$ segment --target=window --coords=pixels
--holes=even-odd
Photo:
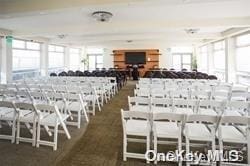
[[[247,34],[236,37],[236,64],[237,76],[238,82],[243,84],[250,85],[250,68],[249,64],[250,60],[250,33],[248,34]]]
[[[213,44],[213,48],[214,64],[214,72],[219,79],[223,81],[225,81],[225,62],[226,64],[225,59],[225,40],[221,41],[220,41]]]
[[[41,48],[40,43],[32,42],[21,40],[14,39],[13,41],[12,48],[13,59],[12,60],[13,64],[12,69],[13,67],[13,80],[16,80],[21,79],[27,77],[34,77],[39,75],[40,73],[40,62]]]
[[[214,61],[214,65],[215,69],[224,70],[225,70],[225,42],[224,40],[219,42],[214,43],[213,47]]]
[[[80,59],[81,53],[81,49],[70,48],[69,51],[69,69],[75,71],[75,70],[79,70],[80,66]]]
[[[173,57],[173,68],[176,70],[180,70],[184,69],[191,70],[192,54],[192,47],[174,47],[171,49],[173,54],[172,53]]]
[[[60,46],[53,45],[49,45],[48,62],[49,60],[49,70],[55,72],[58,70],[59,72],[59,70],[63,70],[64,68],[64,58],[65,52],[64,47]]]
[[[207,64],[208,54],[208,50],[207,46],[204,46],[200,48],[199,53],[197,56],[197,63],[198,71],[207,72],[208,67]]]
[[[97,68],[103,68],[103,56],[104,50],[99,48],[90,48],[88,49],[87,50],[87,54],[89,63],[88,64],[88,69],[91,70],[95,70]]]

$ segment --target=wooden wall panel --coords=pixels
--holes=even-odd
[[[146,64],[144,64],[144,68],[143,69],[139,69],[140,75],[141,76],[143,76],[145,72],[151,68],[158,68],[159,66],[159,58],[160,54],[158,49],[149,49],[143,50],[137,49],[139,50],[113,50],[114,62],[114,67],[123,68],[121,69],[126,69],[126,68],[128,64],[125,64],[125,52],[146,52]]]

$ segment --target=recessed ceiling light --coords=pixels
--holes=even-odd
[[[130,43],[134,42],[132,41],[134,40],[128,40],[125,42]]]
[[[187,34],[194,34],[198,33],[200,29],[184,29]]]

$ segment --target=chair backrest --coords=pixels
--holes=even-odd
[[[217,124],[219,120],[219,116],[206,115],[194,114],[190,114],[192,115],[187,115],[186,118],[186,123],[194,122],[198,122],[207,123]]]
[[[153,114],[153,118],[154,122],[156,120],[162,120],[175,121],[184,122],[185,118],[185,115],[184,114],[168,113],[155,113]]]
[[[183,107],[194,108],[198,105],[198,101],[196,100],[192,100],[188,99],[190,100],[180,99],[174,99],[173,102],[173,106],[178,107]]]
[[[222,124],[233,124],[242,125],[246,125],[250,126],[250,119],[249,117],[239,116],[222,116],[220,122]]]
[[[0,107],[3,108],[14,108],[12,109],[16,110],[16,108],[13,102],[9,101],[0,101]],[[1,111],[1,110],[0,109],[0,111]]]
[[[150,98],[140,97],[132,97],[128,96],[128,101],[130,109],[133,105],[146,105],[150,106],[151,104],[151,99]]]
[[[32,103],[28,103],[19,102],[15,103],[15,105],[18,111],[21,112],[23,111],[21,110],[29,110],[35,112],[37,115],[37,112],[33,104]]]
[[[151,102],[152,106],[157,106],[168,107],[173,105],[173,99],[167,98],[152,98]]]
[[[124,111],[122,108],[121,110],[122,120],[135,119],[140,119],[149,120],[150,118],[150,113],[146,112],[138,111]]]
[[[140,89],[134,89],[134,95],[140,97],[150,97],[150,89],[142,89],[144,90]]]

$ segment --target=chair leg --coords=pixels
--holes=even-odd
[[[54,131],[54,143],[53,150],[56,151],[57,149],[57,142],[58,138],[57,140],[58,134],[58,125],[56,125]]]
[[[147,143],[146,147],[146,151],[149,151],[150,149],[150,134],[149,134],[146,139],[147,139],[146,145]],[[146,161],[148,165],[150,162],[150,161]]]
[[[86,107],[84,105],[83,109],[83,113],[85,117],[87,122],[89,122],[89,118],[87,114]]]
[[[81,111],[80,109],[77,113],[78,115],[77,119],[78,117],[77,123],[77,127],[80,128],[81,122]]]
[[[17,131],[16,140],[16,144],[19,144],[20,136],[20,121],[18,119],[17,124]]]
[[[38,121],[37,128],[37,140],[36,147],[39,148],[40,144],[40,138],[41,130],[41,126],[39,122]]]
[[[33,121],[33,125],[32,130],[33,130],[32,137],[32,146],[36,146],[36,121]]]
[[[182,148],[182,140],[181,135],[178,139],[178,151],[181,152]],[[179,160],[178,158],[178,166],[182,166],[182,159]]]
[[[215,137],[212,141],[212,152],[215,152],[216,148]],[[215,161],[211,161],[211,165],[216,166],[216,162]]]
[[[189,154],[190,152],[190,142],[188,138],[187,137],[186,135],[186,154]],[[188,161],[186,161],[186,166],[190,166],[190,162]]]
[[[98,97],[96,100],[99,112],[100,111],[101,111],[100,103]]]
[[[250,139],[248,138],[247,150],[248,160],[247,159],[248,163],[246,164],[250,165],[250,141],[249,143]]]
[[[154,135],[154,151],[157,155],[158,148],[157,150],[157,137],[158,136]],[[157,158],[154,162],[154,164],[157,164]]]
[[[15,119],[12,123],[12,138],[11,143],[13,144],[15,141],[16,125],[16,121]]]
[[[219,146],[220,156],[219,165],[223,164],[222,163],[223,157],[223,143],[221,139],[219,139]]]
[[[127,138],[125,135],[123,138],[123,161],[127,161],[126,152],[127,154]]]

